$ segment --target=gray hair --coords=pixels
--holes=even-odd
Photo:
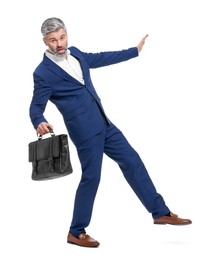
[[[48,33],[52,32],[56,32],[62,28],[63,29],[66,31],[66,28],[64,22],[60,19],[55,17],[51,17],[51,18],[46,19],[43,23],[41,27],[41,32],[44,38],[45,37],[46,37]]]

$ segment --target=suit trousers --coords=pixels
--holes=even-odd
[[[82,176],[79,185],[77,189],[75,198],[72,222],[70,228],[70,233],[77,237],[81,233],[85,233],[85,229],[89,224],[91,219],[94,202],[100,180],[103,154],[105,154],[116,162],[119,166],[126,180],[135,193],[149,213],[151,213],[153,218],[158,218],[170,212],[169,208],[167,207],[163,198],[157,191],[139,155],[131,146],[123,134],[112,122],[109,126],[104,124],[104,128],[102,132],[79,145],[77,145],[77,150],[82,170]]]

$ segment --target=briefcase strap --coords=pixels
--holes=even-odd
[[[50,151],[48,160],[49,164],[49,170],[52,171],[54,170],[53,163],[54,163],[53,156],[53,138],[48,139],[50,140]]]
[[[49,146],[50,148],[48,161],[49,163],[49,170],[52,171],[54,170],[54,165],[53,167],[54,162],[53,155],[53,138],[49,138],[50,144]],[[33,165],[34,171],[36,171],[37,165],[37,143],[36,141],[34,146],[33,153]],[[53,129],[49,128],[49,131],[51,135],[51,137],[55,136],[55,132],[54,134]],[[38,139],[39,141],[42,140],[42,135],[38,135]]]
[[[67,167],[69,163],[69,148],[68,144],[67,139],[65,139],[61,138],[61,149],[62,147],[61,154],[61,171],[63,172]]]

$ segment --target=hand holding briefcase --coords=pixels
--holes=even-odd
[[[32,180],[44,180],[53,179],[65,176],[72,173],[73,171],[70,159],[69,147],[67,134],[55,135],[52,129],[50,130],[51,137],[45,138],[43,139],[41,135],[39,135],[38,140],[29,143],[29,160],[32,164]]]

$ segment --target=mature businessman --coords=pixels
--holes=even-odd
[[[77,47],[68,47],[68,37],[65,25],[60,18],[52,17],[45,20],[42,25],[41,30],[44,42],[48,48],[45,52],[42,62],[38,65],[33,74],[34,82],[34,90],[32,100],[30,106],[30,116],[32,123],[38,134],[43,135],[49,132],[49,127],[54,128],[43,115],[48,101],[54,103],[62,115],[70,137],[76,147],[82,170],[82,176],[76,194],[73,213],[73,217],[66,242],[87,247],[99,247],[99,242],[88,235],[86,229],[89,224],[91,219],[93,206],[100,180],[102,162],[103,154],[105,154],[116,162],[119,166],[125,178],[137,196],[148,211],[152,216],[154,224],[161,224],[184,225],[193,223],[188,219],[183,219],[172,213],[165,203],[164,199],[157,191],[139,155],[131,146],[123,134],[114,124],[106,114],[104,109],[93,85],[90,75],[90,69],[123,62],[138,56],[141,51],[146,39],[148,35],[144,36],[137,46],[125,50],[94,53],[81,52]]]

